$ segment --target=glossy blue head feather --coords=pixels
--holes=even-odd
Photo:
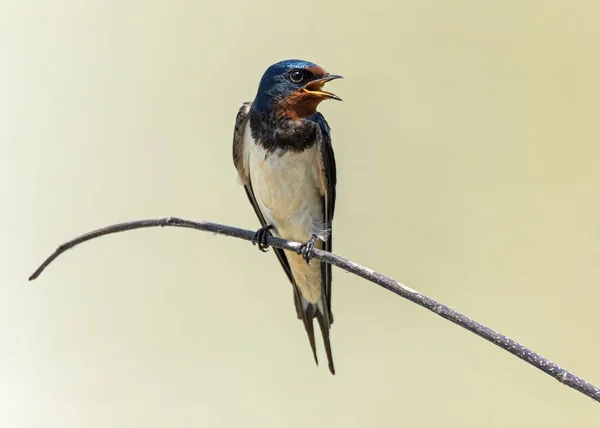
[[[285,115],[293,117],[304,117],[308,113],[315,110],[318,103],[328,98],[341,100],[337,96],[321,89],[327,81],[342,77],[335,75],[331,75],[318,65],[304,60],[292,59],[279,62],[272,65],[266,70],[261,79],[256,97],[253,104],[253,108],[265,114],[272,115]]]

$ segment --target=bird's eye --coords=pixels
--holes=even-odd
[[[291,81],[295,83],[299,83],[300,82],[304,79],[304,75],[302,71],[298,70],[293,70],[289,75]]]

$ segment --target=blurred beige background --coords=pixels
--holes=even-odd
[[[335,252],[401,281],[527,345],[593,383],[600,384],[600,334],[597,302],[600,297],[600,119],[600,36],[597,1],[501,2],[458,1],[346,3],[147,1],[8,1],[0,8],[0,188],[2,205],[0,271],[0,426],[5,427],[432,427],[575,426],[600,422],[597,404],[481,339],[376,286],[342,272],[335,271],[333,346],[338,375],[330,377],[325,365],[315,368],[301,323],[295,317],[290,286],[272,254],[263,255],[248,243],[188,230],[138,230],[93,241],[61,257],[37,282],[27,283],[27,276],[58,244],[85,231],[119,221],[173,215],[255,229],[259,225],[237,181],[231,158],[232,127],[239,104],[254,97],[259,79],[269,64],[287,58],[305,58],[346,77],[330,87],[346,101],[320,106],[332,127],[339,172]]]

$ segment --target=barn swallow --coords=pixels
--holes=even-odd
[[[309,258],[314,247],[332,252],[332,235],[331,228],[336,196],[336,168],[329,127],[324,117],[316,111],[318,104],[327,99],[341,100],[338,96],[323,89],[325,83],[342,77],[328,73],[316,64],[301,60],[286,60],[270,66],[262,76],[254,101],[244,103],[237,114],[233,140],[233,161],[247,196],[262,226],[254,236],[253,242],[262,252],[267,250],[266,237],[270,234],[285,239],[303,243],[300,253],[278,249],[274,251],[293,288],[294,301],[298,318],[302,320],[317,364],[313,319],[317,319],[322,334],[330,372],[335,375],[329,332],[333,319],[331,308],[331,266]]]

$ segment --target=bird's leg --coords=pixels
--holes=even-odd
[[[268,234],[270,230],[275,227],[272,225],[267,225],[257,230],[253,237],[252,242],[253,245],[258,245],[259,250],[263,252],[267,252],[269,247],[267,240]]]
[[[313,256],[314,247],[315,245],[315,241],[317,237],[316,235],[312,235],[312,237],[306,242],[302,244],[301,245],[298,249],[298,254],[302,255],[307,264],[310,264],[310,260]]]

